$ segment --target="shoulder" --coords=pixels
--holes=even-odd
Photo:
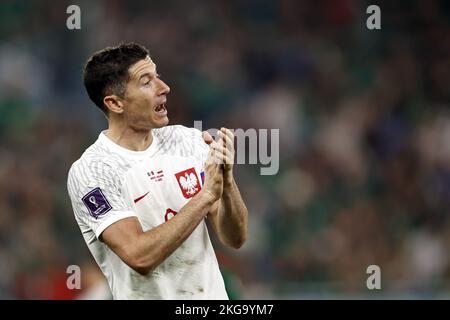
[[[168,152],[181,152],[181,154],[187,153],[192,154],[194,150],[200,147],[204,144],[201,131],[195,128],[190,128],[180,125],[172,125],[174,126],[169,126],[155,130],[155,136],[158,138],[161,150]]]
[[[79,159],[74,162],[71,166],[68,173],[68,183],[76,181],[82,182],[82,181],[86,182],[93,181],[100,179],[111,179],[120,178],[120,176],[124,174],[128,166],[127,162],[117,154],[110,152],[107,148],[96,142],[86,149]]]
[[[157,129],[156,128],[154,132],[157,137],[164,141],[177,140],[185,140],[195,138],[201,138],[201,131],[196,128],[191,128],[181,125],[173,125]]]

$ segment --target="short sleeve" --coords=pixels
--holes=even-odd
[[[89,163],[78,161],[71,167],[68,176],[67,186],[75,216],[80,225],[80,222],[91,229],[98,239],[105,229],[112,224],[122,219],[136,215],[132,210],[131,205],[127,203],[123,194],[120,176],[110,165],[101,162],[95,163]]]

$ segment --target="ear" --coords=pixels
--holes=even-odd
[[[123,113],[123,103],[120,97],[119,97],[115,95],[104,96],[103,102],[110,112],[113,113],[119,114]]]

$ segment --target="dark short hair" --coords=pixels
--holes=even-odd
[[[144,59],[149,55],[149,51],[144,47],[135,43],[128,43],[112,47],[108,47],[93,54],[88,60],[84,67],[83,74],[84,85],[91,100],[107,115],[107,108],[103,102],[105,96],[113,94],[124,97],[127,83],[129,80],[129,75],[128,68],[140,60]]]

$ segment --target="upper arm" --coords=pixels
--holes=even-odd
[[[134,243],[137,236],[143,232],[139,221],[136,214],[122,193],[120,186],[120,177],[119,172],[105,163],[101,163],[85,161],[79,161],[71,167],[68,177],[68,191],[78,223],[86,226],[94,232],[96,237],[107,244],[122,260],[128,264],[132,263],[133,252],[130,243]],[[109,171],[109,175],[104,171]]]
[[[135,257],[134,252],[138,238],[143,232],[142,227],[137,217],[128,217],[114,223],[107,227],[102,233],[99,238],[102,241],[117,255],[126,263],[131,267],[135,269]]]

